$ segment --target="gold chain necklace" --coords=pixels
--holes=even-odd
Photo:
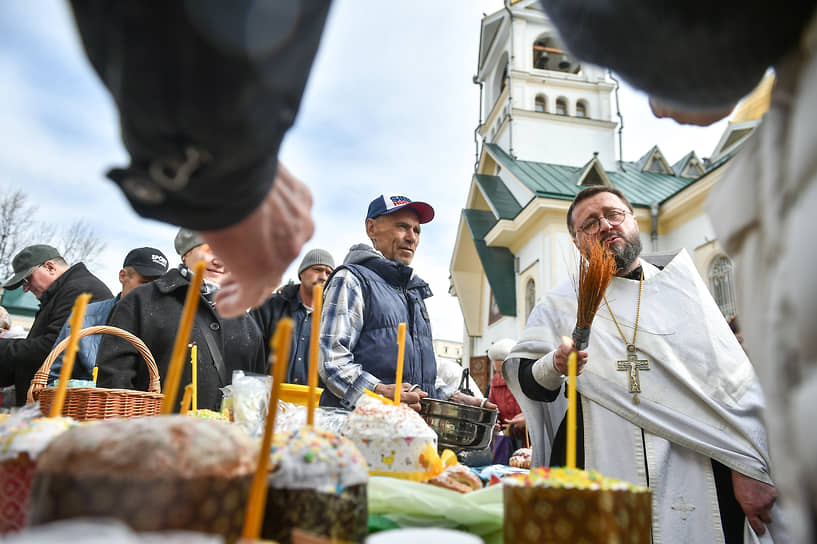
[[[610,307],[605,294],[604,298],[605,304],[622,339],[626,345],[627,357],[625,360],[618,360],[616,366],[618,371],[628,371],[629,392],[633,394],[633,402],[637,404],[640,402],[638,395],[641,391],[639,371],[644,370],[650,370],[650,365],[648,360],[644,359],[639,360],[637,357],[636,339],[640,314],[640,308],[644,276],[643,266],[639,283],[639,290],[632,342],[628,341]]]

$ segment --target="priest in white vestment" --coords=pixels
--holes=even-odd
[[[762,418],[763,398],[756,374],[686,252],[682,251],[661,270],[640,257],[639,229],[628,200],[615,188],[596,186],[580,192],[568,212],[568,225],[578,247],[588,241],[601,240],[615,256],[618,268],[593,323],[587,349],[578,352],[580,408],[579,435],[583,437],[583,467],[650,488],[653,495],[653,542],[734,542],[725,536],[718,493],[725,493],[721,480],[716,488],[715,465],[723,468],[734,487],[726,486],[746,515],[746,523],[738,525],[738,538],[746,541],[785,542],[785,526],[774,503],[776,494],[769,471],[768,444]],[[534,422],[547,432],[551,441],[564,418],[566,405],[562,389],[570,347],[562,341],[576,325],[577,295],[575,286],[570,281],[547,293],[532,312],[524,333],[507,359],[519,359],[519,381],[526,396],[547,402],[546,421]]]

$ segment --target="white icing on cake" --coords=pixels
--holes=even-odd
[[[42,417],[31,420],[24,420],[17,422],[9,421],[4,425],[0,434],[0,461],[17,457],[21,453],[26,453],[32,459],[36,459],[44,448],[56,437],[78,423],[74,420],[67,417],[50,418]]]

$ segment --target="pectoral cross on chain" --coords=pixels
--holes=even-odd
[[[627,344],[627,360],[617,360],[617,371],[628,371],[629,392],[634,394],[633,398],[633,402],[637,404],[640,402],[638,396],[641,391],[639,371],[644,370],[650,370],[650,366],[649,361],[645,359],[639,360],[637,358],[635,345],[631,344]]]

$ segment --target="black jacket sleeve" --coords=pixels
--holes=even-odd
[[[545,402],[551,402],[556,399],[561,388],[554,390],[550,390],[543,387],[533,378],[532,370],[535,360],[522,358],[519,365],[519,379],[520,385],[524,394],[533,400]]]
[[[193,2],[174,0],[150,3],[97,0],[72,0],[71,4],[86,53],[102,81],[110,91],[119,111],[122,137],[131,158],[130,167],[110,172],[138,214],[202,231],[229,227],[251,213],[270,190],[277,167],[277,153],[284,134],[294,121],[329,7],[329,0],[305,0],[298,2],[265,2],[246,0],[223,2]]]

